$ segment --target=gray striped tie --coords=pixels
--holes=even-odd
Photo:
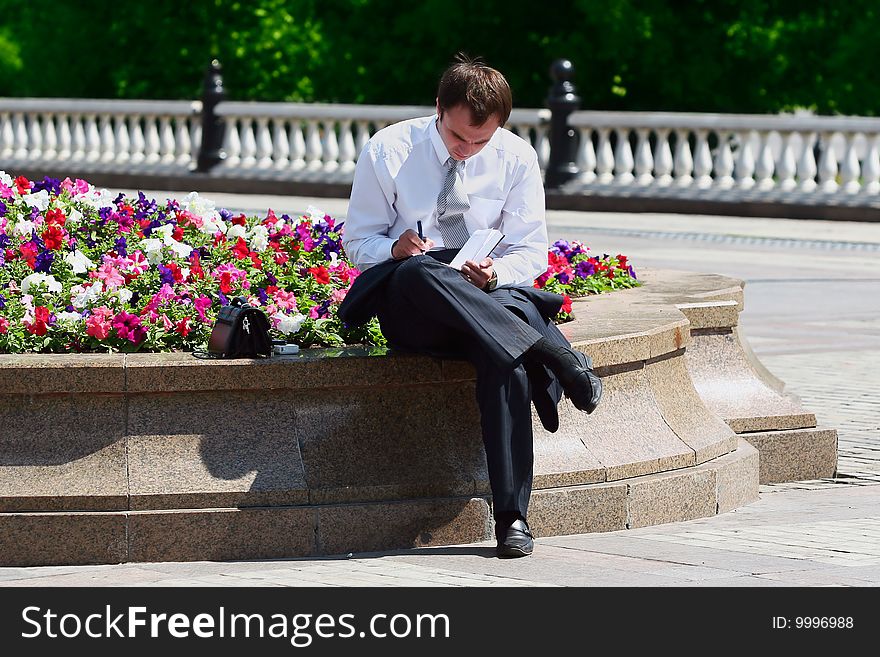
[[[463,178],[457,174],[463,171],[465,162],[449,157],[445,164],[448,170],[443,187],[438,197],[437,204],[438,224],[445,248],[461,248],[470,236],[464,220],[464,214],[470,207],[464,188]]]

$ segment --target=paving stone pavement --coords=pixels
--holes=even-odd
[[[746,279],[746,307],[741,320],[750,343],[763,364],[786,383],[786,390],[800,397],[805,407],[816,413],[820,425],[839,429],[839,473],[831,479],[761,486],[759,500],[726,514],[684,522],[615,532],[539,538],[532,558],[496,560],[492,543],[315,558],[240,562],[154,563],[70,567],[0,568],[0,586],[255,587],[526,587],[533,586],[596,587],[762,587],[829,586],[872,587],[880,584],[880,325],[880,226],[865,223],[691,216],[548,212],[551,239],[587,239],[596,252],[626,252],[637,265],[717,272]],[[311,203],[341,218],[347,207],[343,200],[216,195],[218,206],[250,211],[300,212]]]

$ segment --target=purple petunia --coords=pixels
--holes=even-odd
[[[51,251],[45,250],[38,254],[35,260],[35,266],[34,268],[36,272],[45,273],[50,273],[51,267],[55,257]]]
[[[575,265],[575,273],[578,277],[583,278],[587,278],[595,273],[596,269],[592,262],[588,260],[583,260]]]
[[[32,189],[32,193],[44,190],[48,191],[52,196],[58,196],[61,192],[61,186],[59,180],[45,176],[43,180],[35,183]]]

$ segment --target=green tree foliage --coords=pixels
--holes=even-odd
[[[543,107],[550,84],[548,69],[554,59],[564,57],[575,63],[575,81],[584,108],[599,109],[775,113],[803,106],[824,113],[875,115],[880,104],[880,87],[873,83],[873,68],[880,52],[878,6],[875,0],[567,0],[539,3],[529,0],[307,0],[157,0],[71,0],[40,3],[0,0],[0,96],[46,96],[145,98],[196,98],[207,63],[215,56],[221,61],[227,93],[236,100],[349,102],[379,104],[433,104],[437,78],[457,50],[482,57],[510,78],[517,107]]]

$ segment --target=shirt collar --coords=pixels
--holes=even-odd
[[[434,148],[434,151],[441,165],[445,165],[450,155],[439,133],[437,125],[438,115],[435,114],[429,125],[429,135]]]

